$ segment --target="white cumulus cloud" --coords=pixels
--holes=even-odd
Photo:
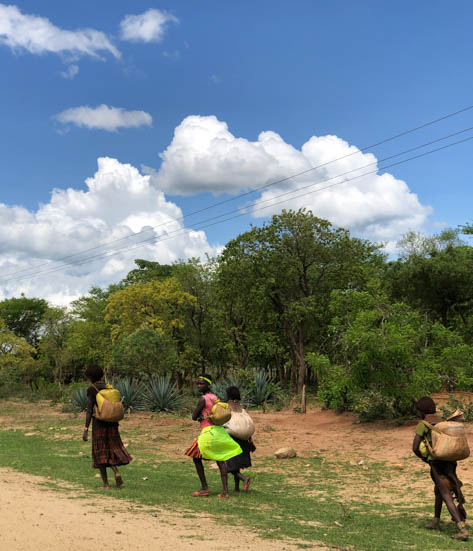
[[[404,231],[420,229],[431,211],[430,207],[423,205],[405,182],[388,173],[378,174],[376,157],[370,153],[363,153],[337,136],[313,136],[298,149],[287,143],[276,132],[264,131],[253,141],[237,137],[230,132],[226,123],[218,120],[215,116],[189,116],[176,128],[172,142],[161,155],[162,163],[158,172],[146,168],[155,186],[165,192],[180,195],[189,195],[203,192],[236,194],[257,188],[339,158],[345,157],[320,169],[267,188],[255,196],[256,202],[252,210],[255,217],[268,216],[286,209],[308,208],[316,215],[353,231],[359,236],[394,243]],[[376,172],[355,180],[321,190],[328,185],[343,182],[339,174],[356,171],[344,177],[349,178],[371,171]],[[282,193],[299,191],[298,193],[279,197]],[[316,182],[320,184],[307,189],[300,189]]]
[[[26,51],[32,54],[39,54],[52,53],[77,57],[84,56],[100,57],[100,52],[109,53],[116,58],[120,58],[120,52],[103,32],[89,28],[74,30],[65,30],[54,25],[49,19],[36,15],[24,14],[16,6],[0,4],[0,42],[16,52]]]
[[[179,23],[178,18],[168,13],[155,9],[150,9],[143,13],[136,15],[126,15],[120,24],[120,35],[122,40],[137,42],[158,42],[162,41],[168,22]]]
[[[121,128],[148,126],[152,126],[152,116],[147,112],[140,110],[127,110],[123,108],[111,107],[103,104],[96,107],[82,106],[73,108],[69,108],[55,116],[56,121],[66,124],[73,124],[80,127],[84,127],[92,129],[100,129],[108,131],[115,131]]]
[[[215,254],[217,249],[210,246],[203,231],[183,231],[181,210],[151,185],[149,176],[143,175],[134,167],[112,158],[99,158],[97,171],[94,176],[86,180],[87,190],[70,189],[53,189],[51,200],[33,212],[18,206],[0,205],[0,298],[16,296],[23,292],[28,296],[44,297],[57,304],[65,304],[86,293],[92,285],[104,286],[120,280],[133,268],[134,258],[144,258],[170,264],[176,260]],[[83,262],[93,256],[97,256],[93,262]],[[155,241],[139,242],[154,237]],[[81,251],[97,247],[88,253]],[[108,250],[109,256],[102,256]]]

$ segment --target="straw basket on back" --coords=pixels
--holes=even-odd
[[[456,421],[445,421],[432,425],[424,420],[424,424],[431,430],[432,440],[432,446],[426,438],[425,443],[430,453],[436,460],[445,461],[459,461],[465,459],[470,456],[470,452],[465,429],[463,423]]]

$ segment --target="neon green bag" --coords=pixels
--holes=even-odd
[[[218,461],[225,461],[242,453],[242,450],[238,443],[233,440],[228,434],[223,426],[212,425],[204,428],[198,438],[198,443],[199,449],[204,459],[212,459]]]

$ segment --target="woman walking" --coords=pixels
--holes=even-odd
[[[434,518],[427,528],[431,530],[440,530],[440,517],[443,503],[445,503],[453,521],[457,524],[459,531],[451,538],[462,541],[467,541],[469,536],[465,523],[466,513],[463,505],[465,501],[461,488],[462,483],[458,478],[456,472],[457,463],[453,461],[444,461],[436,460],[430,453],[427,446],[425,446],[425,440],[432,444],[431,430],[423,421],[425,421],[432,426],[444,420],[436,415],[436,405],[430,397],[422,397],[415,405],[422,419],[417,426],[413,444],[413,451],[416,455],[430,466],[430,474],[434,484],[435,503],[434,508]],[[458,501],[458,505],[454,504],[453,495]]]
[[[114,473],[116,485],[120,487],[123,483],[122,477],[118,471],[118,466],[125,465],[129,463],[132,459],[122,443],[118,428],[118,422],[108,422],[97,419],[93,414],[96,403],[96,397],[99,391],[107,388],[103,379],[104,373],[101,367],[93,365],[87,368],[85,374],[92,384],[87,390],[88,403],[84,430],[82,440],[88,441],[89,426],[92,419],[92,448],[93,468],[99,469],[103,483],[102,488],[105,489],[110,487],[107,474],[107,467],[110,467]]]
[[[227,465],[228,472],[233,475],[235,484],[234,491],[239,493],[240,489],[240,481],[243,482],[243,491],[247,492],[249,488],[251,479],[245,476],[241,473],[241,469],[248,468],[252,466],[250,452],[254,452],[256,448],[251,436],[246,439],[241,439],[229,432],[231,438],[242,448],[242,453],[228,460]],[[226,426],[228,432],[232,421],[239,416],[248,416],[248,414],[242,407],[240,403],[241,397],[238,387],[232,386],[226,389],[227,400],[232,414],[232,420]]]
[[[194,497],[204,497],[210,494],[205,474],[203,463],[203,459],[211,459],[216,460],[220,472],[223,491],[217,496],[223,498],[228,498],[228,474],[226,461],[232,457],[241,453],[241,449],[231,438],[222,426],[214,426],[208,418],[214,404],[218,399],[214,394],[210,392],[210,387],[212,383],[210,376],[206,374],[202,374],[196,381],[197,388],[202,395],[192,415],[192,420],[200,422],[201,434],[184,454],[192,458],[201,484],[200,490],[192,492]],[[199,440],[204,447],[205,453],[203,453],[199,447]]]

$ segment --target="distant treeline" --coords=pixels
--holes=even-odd
[[[461,233],[471,233],[471,227],[446,231],[432,238],[409,232],[400,243],[401,256],[390,261],[378,244],[352,237],[349,232],[302,210],[283,212],[261,227],[255,227],[230,241],[218,258],[203,262],[197,259],[165,265],[137,258],[135,267],[123,280],[104,289],[92,288],[89,294],[74,301],[69,309],[54,306],[39,298],[18,297],[0,301],[0,367],[3,385],[26,384],[32,388],[47,380],[62,385],[82,379],[85,367],[92,363],[102,365],[109,376],[146,379],[156,375],[169,375],[179,388],[190,387],[195,376],[204,370],[219,378],[233,376],[249,382],[254,373],[264,371],[278,385],[298,394],[305,383],[329,408],[354,410],[368,418],[402,415],[411,411],[413,398],[443,389],[473,390],[473,248],[460,238]]]

